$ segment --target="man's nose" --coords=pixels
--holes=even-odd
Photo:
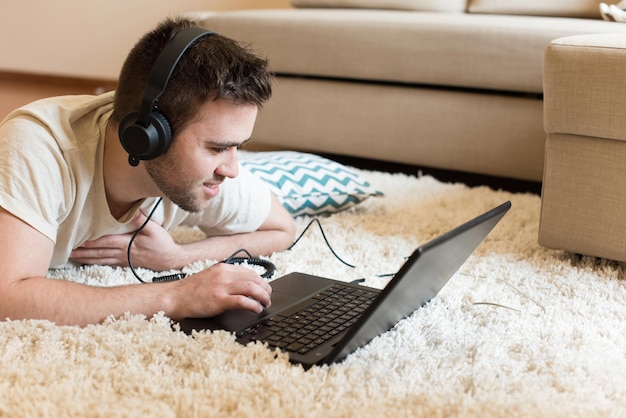
[[[216,169],[216,173],[225,177],[231,178],[235,178],[238,174],[239,168],[237,154],[237,147],[232,147],[223,153],[223,159]]]

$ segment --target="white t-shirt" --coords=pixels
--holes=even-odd
[[[0,125],[0,206],[42,233],[55,243],[51,267],[59,267],[67,263],[71,251],[85,242],[105,235],[127,233],[137,229],[130,222],[139,207],[146,215],[155,205],[157,198],[147,199],[119,219],[115,219],[110,212],[105,193],[103,175],[104,132],[112,111],[113,91],[99,96],[66,96],[41,100],[14,111]],[[213,199],[204,211],[190,215],[165,198],[152,218],[168,230],[180,224],[196,225],[208,235],[223,235],[255,231],[268,216],[271,204],[270,191],[263,182],[241,167],[238,178],[224,181],[219,195]]]

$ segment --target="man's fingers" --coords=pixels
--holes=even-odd
[[[133,217],[131,222],[133,223],[133,224],[137,229],[141,227],[145,222],[147,218],[147,217],[144,213],[139,210],[138,210]]]
[[[125,259],[115,258],[99,257],[101,258],[83,257],[71,257],[70,260],[74,263],[81,265],[105,265],[122,267],[126,267],[127,263]]]
[[[244,309],[259,313],[265,308],[270,307],[272,290],[271,286],[255,272],[242,266],[236,266],[220,263],[212,267],[217,274],[213,279],[222,283],[223,299],[224,309]]]
[[[227,310],[234,309],[242,309],[250,311],[257,313],[261,313],[265,307],[260,302],[252,298],[241,295],[232,295],[229,302],[231,305],[231,307],[225,309]]]
[[[222,290],[215,293],[221,296],[222,302],[221,302],[223,310],[238,309],[244,309],[256,312],[261,312],[263,308],[271,306],[271,286],[269,291],[263,285],[266,283],[261,283],[254,279],[242,278],[244,279],[233,279],[222,285]]]
[[[100,249],[119,248],[123,248],[127,246],[130,238],[130,234],[120,234],[118,235],[109,235],[103,236],[94,240],[87,241],[81,245],[78,249]]]
[[[243,309],[252,311],[258,313],[262,312],[264,308],[269,308],[271,305],[271,294],[259,286],[252,286],[245,284],[245,290],[240,292],[235,292],[231,294],[226,303],[232,306],[226,309]]]
[[[126,253],[123,249],[117,248],[92,248],[84,246],[73,250],[70,256],[70,260],[79,264],[97,264],[102,265],[125,266],[127,265],[126,257]]]

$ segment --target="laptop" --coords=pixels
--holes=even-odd
[[[272,281],[272,306],[259,314],[244,310],[230,310],[212,318],[188,318],[179,322],[181,330],[189,334],[194,330],[226,330],[234,333],[238,342],[245,344],[256,341],[265,342],[270,348],[279,349],[288,353],[290,361],[308,368],[312,366],[340,362],[353,352],[393,327],[400,321],[428,303],[440,291],[511,207],[512,202],[508,201],[432,240],[416,249],[383,290],[297,272],[291,273]]]

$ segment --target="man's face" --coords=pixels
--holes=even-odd
[[[206,207],[208,201],[219,193],[221,183],[227,178],[233,178],[238,175],[237,148],[250,139],[258,111],[255,105],[237,105],[225,100],[207,102],[201,106],[196,116],[176,136],[167,152],[154,160],[145,161],[146,170],[161,192],[178,206],[189,212],[197,212]]]

